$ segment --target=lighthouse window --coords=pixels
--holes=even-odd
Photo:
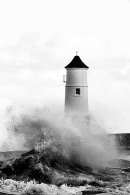
[[[80,88],[76,88],[76,95],[80,95]]]

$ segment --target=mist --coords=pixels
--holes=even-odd
[[[95,169],[103,168],[109,165],[109,162],[117,158],[118,154],[115,141],[107,135],[105,131],[104,126],[101,128],[97,121],[91,115],[90,123],[89,125],[85,125],[80,121],[76,118],[69,117],[65,116],[63,110],[58,107],[40,106],[42,107],[20,106],[12,106],[7,109],[5,114],[6,118],[4,122],[4,127],[5,135],[4,139],[0,143],[0,151],[17,150],[30,150],[33,148],[38,149],[40,145],[40,150],[44,149],[45,145],[48,147],[54,147],[66,158],[80,164],[84,166],[89,166]]]

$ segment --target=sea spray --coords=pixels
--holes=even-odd
[[[66,117],[63,112],[56,111],[52,109],[49,109],[46,107],[43,108],[23,108],[21,109],[17,108],[13,108],[8,112],[6,125],[7,129],[7,139],[4,143],[4,147],[7,149],[14,149],[12,150],[22,149],[29,150],[36,146],[36,148],[45,149],[45,145],[48,147],[55,148],[59,152],[63,154],[65,158],[67,158],[72,161],[80,164],[85,166],[89,166],[94,169],[98,169],[106,167],[110,161],[114,160],[117,156],[117,152],[114,141],[101,129],[101,132],[97,134],[93,133],[97,127],[99,132],[100,127],[95,124],[93,126],[93,121],[91,120],[89,125],[86,125],[86,128],[82,128],[82,125],[79,125],[69,117]]]

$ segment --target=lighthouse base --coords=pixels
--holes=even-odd
[[[66,114],[66,117],[70,119],[68,120],[72,120],[71,121],[74,125],[75,126],[79,128],[77,129],[81,129],[84,130],[89,131],[90,117],[91,116],[77,115],[76,114],[74,115],[71,114],[71,115]]]

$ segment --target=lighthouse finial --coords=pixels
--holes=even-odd
[[[78,51],[76,51],[76,57],[78,55]]]

